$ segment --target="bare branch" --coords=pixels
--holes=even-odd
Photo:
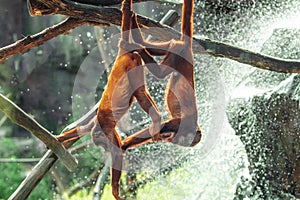
[[[93,5],[104,6],[109,6],[121,4],[122,0],[72,0],[72,1],[80,3]],[[137,3],[141,2],[152,1],[150,0],[133,0],[133,3]]]
[[[81,150],[86,148],[90,146],[91,145],[93,145],[93,143],[90,139],[89,141],[84,142],[76,146],[71,148],[69,151],[70,152],[72,153],[70,154],[74,154]]]
[[[93,199],[96,200],[100,199],[101,195],[103,194],[103,190],[105,186],[107,180],[110,172],[111,158],[111,157],[109,154],[106,159],[105,165],[103,167],[97,179],[96,183],[94,187],[93,195]]]
[[[109,6],[121,4],[122,0],[72,0],[72,1],[80,3],[93,5],[104,6]],[[180,3],[174,2],[171,0],[133,0],[133,3],[137,3],[150,1],[162,3],[181,4]]]
[[[60,196],[63,197],[64,195],[63,196],[64,189],[64,185],[62,181],[61,182],[61,178],[58,173],[56,168],[52,168],[50,171],[50,172],[52,179],[55,183],[57,187],[57,190]]]
[[[71,17],[63,22],[47,29],[35,35],[27,37],[13,44],[7,46],[0,49],[0,62],[15,54],[22,53],[33,47],[41,44],[48,40],[61,34],[67,33],[70,30],[85,23],[108,24],[120,25],[121,21],[121,11],[116,8],[103,8],[90,5],[80,4],[67,0],[29,0],[28,3],[29,9],[32,15],[64,14]],[[221,57],[231,59],[241,63],[250,65],[262,69],[286,73],[300,73],[300,62],[296,60],[289,60],[277,58],[254,52],[231,45],[224,43],[204,38],[194,37],[194,46],[193,44],[194,53],[199,54],[209,54],[216,57]],[[137,16],[142,27],[145,27],[144,31],[160,40],[178,39],[180,37],[180,33],[172,28],[163,25],[158,22],[142,16]],[[154,27],[156,28],[149,29],[149,27]]]
[[[51,14],[60,14],[87,21],[98,23],[106,23],[113,24],[119,26],[121,25],[121,20],[122,14],[120,10],[116,8],[108,7],[99,7],[91,5],[76,3],[72,1],[68,0],[28,0],[28,3],[30,14],[34,16],[48,15]],[[150,27],[157,27],[161,28],[168,27],[162,25],[158,22],[150,19],[146,17],[139,16],[139,21],[143,26]]]
[[[57,156],[50,150],[48,150],[44,155],[42,159],[38,162],[32,170],[30,174],[25,178],[15,191],[9,198],[9,200],[22,199],[26,199],[32,191],[41,180],[54,164],[57,160]],[[74,139],[76,140],[69,141],[65,143],[62,144],[67,148],[71,147],[78,139]]]
[[[204,48],[205,52],[216,57],[221,57],[230,59],[241,63],[250,65],[261,69],[285,73],[300,73],[300,61],[294,60],[282,59],[254,52],[224,43],[207,39],[194,38],[195,42],[200,45]],[[201,53],[201,50],[195,51]]]
[[[209,54],[218,57],[222,57],[230,59],[259,68],[278,72],[291,73],[300,73],[300,62],[295,60],[287,60],[273,57],[254,52],[231,45],[224,43],[208,39],[194,37],[194,46],[193,44],[194,53]],[[43,15],[43,13],[49,14],[49,10],[53,10],[51,14],[61,14],[90,21],[110,23],[116,25],[120,25],[121,21],[121,12],[119,9],[106,7],[107,8],[100,8],[95,6],[82,4],[77,4],[68,0],[29,0],[29,4],[31,5],[31,11],[33,15]],[[176,39],[180,37],[180,33],[177,31],[167,26],[162,25],[159,23],[146,17],[138,16],[139,23],[146,28],[145,32],[149,33],[161,40],[168,40],[174,38]],[[41,4],[47,8],[47,12],[43,12],[35,7],[37,3],[41,8]],[[154,27],[157,29],[149,29],[149,27]]]
[[[17,159],[13,158],[0,158],[0,163],[32,163],[37,162],[42,158],[15,158]]]
[[[30,116],[15,104],[3,95],[0,92],[0,110],[13,122],[24,128],[40,139],[43,143],[53,151],[61,160],[70,171],[73,171],[77,166],[77,161],[51,133],[43,127]]]
[[[19,40],[12,44],[4,47],[0,49],[0,62],[1,62],[5,61],[8,57],[13,56],[13,55],[23,53],[33,47],[38,46],[51,39],[61,34],[65,34],[72,29],[84,24],[90,24],[91,22],[72,18],[68,18],[62,22],[58,24],[48,28],[34,35],[25,37],[24,39]],[[104,24],[102,23],[102,25],[106,25]]]

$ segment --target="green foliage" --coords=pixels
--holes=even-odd
[[[69,198],[66,198],[66,200],[76,200],[89,199],[93,199],[92,192],[88,192],[90,191],[86,189],[83,189],[79,191],[74,195]]]
[[[1,163],[0,166],[1,173],[0,174],[0,178],[1,182],[0,187],[0,196],[6,199],[12,194],[22,180],[21,174],[22,170],[23,167],[19,164],[13,163]]]
[[[101,199],[106,200],[114,200],[114,198],[112,194],[112,190],[111,185],[106,185],[104,188],[104,189]]]
[[[15,191],[19,184],[20,184],[27,174],[27,170],[31,170],[32,166],[28,166],[24,164],[18,163],[0,163],[0,182],[1,180],[0,189],[0,197],[7,200],[9,196]],[[20,157],[21,153],[16,145],[13,140],[6,138],[0,139],[0,158],[9,158],[14,159]],[[51,187],[50,189],[51,180],[49,176],[46,176],[32,193],[28,199],[34,200],[39,199],[51,199]]]
[[[74,172],[72,173],[69,172],[64,165],[60,162],[56,165],[57,171],[60,176],[63,177],[62,181],[66,188],[72,187],[78,183],[87,179],[94,170],[104,162],[104,159],[102,153],[101,147],[97,147],[93,145],[91,145],[91,146],[79,151],[75,154],[76,157],[79,161],[78,166]],[[80,145],[80,144],[86,140],[83,137],[82,141],[78,141],[73,147]],[[90,140],[90,137],[86,137],[87,140]]]
[[[51,183],[51,178],[49,174],[47,174],[37,186],[30,195],[28,199],[29,200],[48,200],[53,199],[53,189]]]
[[[22,180],[22,176],[20,175],[22,172],[22,167],[20,164],[16,163],[0,163],[0,172],[1,170],[0,177],[1,182],[0,187],[0,196],[5,199],[7,199],[11,193],[15,192],[14,191]],[[9,157],[13,159],[14,158],[18,155],[18,152],[16,147],[12,140],[4,138],[0,141],[0,157],[4,158],[8,158]]]

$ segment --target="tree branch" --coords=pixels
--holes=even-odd
[[[194,38],[194,41],[204,48],[205,53],[212,55],[216,57],[221,57],[230,59],[241,63],[250,65],[259,68],[263,69],[277,72],[290,73],[300,73],[300,61],[296,60],[283,59],[270,56],[254,52],[241,48],[235,46],[220,42],[207,39]],[[196,50],[195,51],[200,53],[202,51]]]
[[[77,161],[51,133],[43,127],[31,117],[15,104],[6,97],[0,93],[0,109],[11,121],[20,126],[24,128],[40,139],[40,140],[58,156],[67,168],[71,171],[73,171],[77,166]]]
[[[22,199],[26,199],[32,191],[54,164],[57,160],[57,156],[50,150],[48,150],[44,155],[42,159],[38,162],[32,170],[22,182],[14,192],[9,198],[8,200]],[[78,139],[77,139],[63,143],[66,149],[67,148],[71,147]]]
[[[0,163],[30,163],[37,162],[42,158],[0,158]]]
[[[67,18],[67,19],[63,21],[58,24],[48,28],[34,35],[25,37],[24,39],[19,40],[12,44],[4,47],[0,49],[0,62],[1,62],[5,61],[8,57],[13,56],[13,55],[23,53],[33,47],[38,46],[53,38],[58,36],[59,35],[68,33],[68,31],[84,24],[91,24],[92,22],[87,21],[83,20],[79,20],[74,18]],[[105,23],[99,24],[99,23],[96,25],[110,25],[108,24],[103,24]],[[95,23],[92,24],[95,25]]]
[[[250,65],[259,68],[278,72],[291,73],[300,73],[300,62],[295,60],[289,60],[277,58],[254,52],[231,45],[224,43],[208,39],[194,37],[194,43],[193,47],[194,53],[204,53],[212,55],[216,57],[221,57],[231,59],[241,63]],[[121,10],[114,8],[100,8],[95,6],[82,4],[75,4],[74,2],[67,0],[27,0],[33,9],[35,4],[41,4],[53,11],[51,14],[61,14],[70,16],[76,18],[84,19],[89,21],[110,23],[116,25],[120,25],[121,21]],[[173,38],[177,39],[181,36],[179,32],[167,26],[161,25],[161,24],[146,17],[138,16],[139,23],[144,27],[146,27],[145,32],[149,33],[161,40],[168,40]],[[38,8],[31,14],[36,15],[41,15],[42,11],[37,12]],[[155,27],[155,29],[149,29],[149,27]]]
[[[122,0],[72,0],[72,1],[80,3],[93,5],[104,6],[109,6],[121,4]],[[151,1],[162,3],[167,3],[178,4],[182,4],[180,3],[172,2],[172,0],[133,0],[133,3],[137,3]]]
[[[32,16],[37,16],[53,14],[60,14],[83,20],[88,21],[99,23],[103,23],[103,22],[120,26],[121,24],[122,13],[119,9],[110,7],[100,7],[92,5],[76,3],[74,1],[66,0],[28,0],[28,5],[29,11]],[[160,28],[167,27],[169,26],[164,26],[157,22],[146,17],[139,16],[139,20],[141,24],[147,27],[158,27]]]
[[[31,15],[37,15],[60,14],[70,16],[70,21],[56,26],[65,26],[66,30],[59,28],[46,29],[47,34],[40,33],[33,36],[29,36],[11,45],[0,49],[0,61],[14,54],[21,53],[34,46],[36,46],[60,34],[66,33],[67,31],[82,24],[79,23],[95,23],[121,25],[121,11],[116,8],[106,7],[104,8],[91,5],[76,3],[74,1],[66,0],[28,0],[28,4]],[[283,59],[273,57],[254,52],[241,48],[221,42],[204,38],[194,37],[193,49],[195,54],[208,54],[217,57],[227,58],[245,64],[262,69],[278,72],[289,73],[300,73],[300,61]],[[180,37],[180,33],[172,28],[163,25],[146,17],[138,16],[139,23],[145,28],[143,31],[156,37],[157,39],[162,40],[178,39]],[[111,3],[115,3],[122,0],[115,0]],[[32,42],[32,38],[36,38],[36,42]],[[54,33],[50,38],[51,32],[55,32],[55,36]],[[43,35],[48,35],[42,39],[37,38],[43,38]],[[150,30],[149,27],[153,27]]]
[[[104,6],[109,6],[121,4],[122,0],[72,0],[72,1],[80,3],[93,5]],[[136,3],[149,1],[151,0],[133,0],[133,3]]]

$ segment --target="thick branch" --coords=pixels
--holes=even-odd
[[[30,48],[38,45],[60,34],[66,33],[69,30],[89,21],[89,23],[100,23],[120,25],[121,21],[121,13],[119,9],[107,7],[103,8],[90,5],[80,4],[67,0],[28,0],[29,9],[32,15],[62,14],[72,17],[72,18],[60,24],[45,30],[38,34],[24,38],[24,39],[6,47],[0,48],[0,61],[5,59],[10,56],[15,54],[24,52]],[[300,62],[296,60],[289,60],[277,58],[254,52],[231,45],[224,43],[208,39],[194,37],[194,42],[193,49],[195,54],[204,53],[212,55],[216,57],[221,57],[231,59],[241,63],[250,65],[259,68],[278,72],[291,73],[300,73]],[[143,16],[137,16],[142,27],[145,27],[144,32],[152,35],[160,40],[178,39],[181,36],[179,32],[167,26],[162,25],[159,23]],[[115,0],[114,2],[121,1],[119,0]],[[75,21],[76,17],[79,21]],[[150,30],[149,27],[153,27]]]
[[[259,68],[278,72],[291,73],[300,73],[300,62],[293,60],[286,60],[272,57],[253,52],[224,43],[202,38],[198,38],[194,37],[194,53],[206,53],[218,57],[222,57],[231,59],[241,63],[247,64]],[[75,4],[74,2],[67,0],[29,0],[31,6],[33,9],[35,4],[43,4],[49,9],[53,10],[53,14],[62,14],[77,18],[98,22],[113,23],[111,24],[120,25],[121,19],[121,13],[119,9],[113,8],[100,8],[95,6],[80,4]],[[180,37],[180,33],[167,26],[164,26],[157,22],[145,17],[139,16],[139,23],[144,27],[146,27],[145,32],[149,33],[161,40],[175,39]],[[41,11],[37,12],[35,11],[34,15],[44,13]],[[149,27],[156,27],[156,29],[149,29]]]
[[[88,21],[99,23],[108,23],[120,26],[121,24],[121,20],[122,14],[120,10],[116,8],[108,7],[99,7],[91,5],[75,3],[69,0],[28,0],[28,4],[31,15],[36,16],[52,14],[60,14],[83,20]],[[142,25],[148,27],[157,27],[162,28],[167,27],[160,24],[160,23],[145,17],[139,16],[139,20]]]
[[[122,0],[72,0],[72,1],[80,3],[93,5],[104,6],[109,6],[121,4]],[[175,4],[179,4],[181,3],[172,2],[172,0],[133,0],[133,3],[137,3],[151,1],[162,3],[170,3]]]
[[[19,40],[16,42],[10,45],[0,48],[0,62],[1,62],[5,61],[8,57],[13,56],[13,55],[23,53],[33,47],[38,46],[51,39],[58,36],[58,35],[65,34],[72,29],[76,28],[76,27],[90,22],[82,20],[80,20],[72,18],[68,18],[62,22],[58,24],[48,28],[34,35],[25,37],[24,39]]]
[[[48,131],[37,122],[20,108],[15,104],[3,95],[0,92],[0,109],[11,121],[24,128],[40,139],[40,140],[58,156],[67,168],[71,171],[73,171],[77,166],[77,160],[74,158],[72,156],[56,138]]]
[[[26,199],[30,194],[34,188],[35,188],[45,175],[56,162],[58,158],[57,157],[51,150],[48,150],[35,166],[29,174],[22,182],[15,191],[10,197],[9,200]],[[64,147],[67,149],[71,147],[74,143],[80,139],[76,139],[74,140],[68,141],[63,143]],[[89,143],[85,143],[82,145],[78,145],[78,146],[71,149],[70,150],[71,154],[75,153],[83,147],[85,147]]]
[[[9,200],[13,200],[26,199],[32,191],[42,179],[45,175],[47,173],[57,160],[57,156],[50,150],[48,150],[44,155],[42,159],[38,162],[29,174],[22,182],[14,192],[9,198]],[[67,148],[71,147],[77,140],[78,139],[63,143],[66,149]]]
[[[72,1],[80,3],[93,5],[104,6],[110,6],[114,5],[121,4],[122,0],[72,0]],[[144,2],[149,1],[151,0],[133,0],[133,3]]]
[[[222,57],[231,59],[241,63],[248,64],[255,67],[263,69],[277,72],[290,73],[300,73],[300,61],[296,60],[281,59],[279,58],[269,56],[254,52],[234,46],[228,44],[207,39],[194,38],[197,44],[199,44],[204,48],[205,52],[216,57]]]

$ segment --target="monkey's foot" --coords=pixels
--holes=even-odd
[[[64,142],[65,140],[64,135],[62,133],[61,135],[57,135],[55,136],[58,141],[60,142]]]
[[[162,135],[158,133],[158,134],[153,135],[152,137],[152,141],[155,142],[159,142],[163,140],[163,137],[160,136]]]
[[[174,132],[172,133],[167,133],[161,134],[162,139],[167,142],[171,142],[174,137],[175,137],[175,133]]]

